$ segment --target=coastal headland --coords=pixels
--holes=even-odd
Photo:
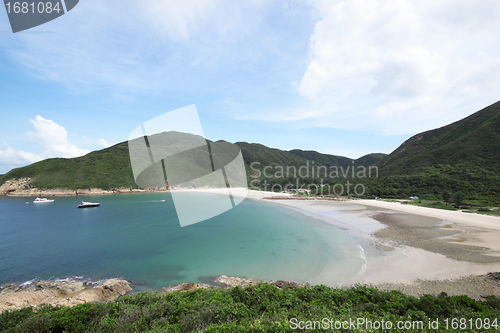
[[[42,197],[65,196],[92,195],[101,195],[125,193],[140,193],[164,191],[166,190],[149,190],[129,188],[123,188],[123,187],[106,190],[98,188],[78,189],[75,190],[62,188],[58,188],[42,189],[31,186],[32,178],[21,178],[19,179],[12,179],[5,182],[4,184],[0,185],[0,195],[23,197]]]
[[[45,305],[60,306],[72,306],[87,302],[98,302],[109,301],[126,294],[132,291],[131,283],[122,279],[108,279],[95,283],[82,281],[78,279],[64,279],[53,281],[35,281],[29,282],[19,285],[7,285],[0,288],[0,313],[6,310],[15,310],[30,306],[37,308]]]

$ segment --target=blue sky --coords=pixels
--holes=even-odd
[[[500,75],[500,2],[495,0],[455,1],[348,0],[344,1],[318,0],[248,0],[244,1],[204,0],[178,0],[114,1],[82,0],[72,11],[53,21],[25,32],[12,34],[5,10],[0,12],[0,173],[44,158],[78,156],[126,140],[133,129],[150,119],[171,110],[195,104],[207,139],[255,142],[282,149],[300,148],[356,158],[371,152],[389,153],[414,134],[451,123],[499,100]]]

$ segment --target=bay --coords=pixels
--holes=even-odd
[[[78,276],[93,279],[120,277],[133,281],[138,289],[154,289],[185,282],[207,282],[211,277],[223,275],[267,279],[279,279],[305,283],[323,271],[327,265],[334,265],[338,273],[328,279],[339,283],[357,273],[364,263],[359,256],[358,242],[346,231],[300,212],[269,203],[246,200],[231,210],[205,221],[181,228],[175,210],[171,195],[166,192],[150,193],[68,197],[55,197],[55,202],[44,204],[32,204],[33,198],[0,197],[0,285],[22,282],[35,279],[53,279],[71,276]],[[101,202],[101,207],[80,209],[75,208],[82,201]],[[186,201],[198,195],[207,200],[214,200],[214,194],[185,193]]]

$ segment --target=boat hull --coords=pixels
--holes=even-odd
[[[99,203],[95,203],[97,204],[81,204],[76,207],[78,208],[86,208],[97,207],[101,204]]]
[[[40,203],[51,203],[55,201],[52,199],[47,199],[43,198],[41,199],[37,198],[32,202],[37,204]]]

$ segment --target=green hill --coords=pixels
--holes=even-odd
[[[294,149],[296,150],[290,150],[289,153],[303,158],[307,160],[314,161],[319,164],[327,166],[341,166],[345,168],[351,165],[353,160],[349,158],[345,157],[332,155],[322,154],[318,152],[314,151],[309,151]]]
[[[0,185],[11,179],[17,179],[26,177],[35,178],[31,185],[40,189],[55,188],[81,189],[94,188],[110,189],[116,187],[136,187],[133,177],[131,165],[128,152],[128,146],[127,142],[123,142],[108,148],[92,152],[84,156],[75,158],[52,158],[37,162],[27,166],[14,169],[4,175],[0,179]]]
[[[440,200],[445,197],[442,193],[460,194],[472,205],[493,205],[500,204],[500,173],[500,101],[461,120],[440,128],[418,134],[409,139],[389,155],[381,154],[369,154],[355,160],[345,157],[297,149],[288,151],[267,147],[258,143],[236,142],[242,152],[249,184],[261,188],[267,183],[270,189],[273,184],[278,184],[282,187],[300,182],[299,186],[311,184],[328,184],[333,187],[336,183],[344,184],[352,178],[353,173],[345,172],[346,177],[329,178],[323,183],[321,178],[327,178],[325,173],[310,172],[315,168],[323,167],[329,174],[332,167],[345,170],[354,166],[377,166],[379,178],[374,177],[355,180],[367,186],[363,196],[372,197],[407,198],[413,195],[432,200]],[[122,187],[129,188],[137,188],[132,172],[127,141],[111,147],[93,152],[81,157],[69,159],[55,158],[42,161],[23,167],[14,169],[0,177],[0,185],[8,180],[28,177],[36,179],[30,185],[41,189],[54,188],[81,189],[92,188],[110,189]],[[178,160],[177,167],[181,170],[191,170],[195,173],[202,169],[202,159],[195,158],[200,164]],[[223,141],[214,143],[214,149],[229,162],[230,156],[224,152],[229,144]],[[164,147],[170,147],[170,143],[177,140],[186,134],[170,132],[170,137],[160,141]],[[308,170],[306,176],[296,174],[297,170]],[[280,174],[280,168],[286,170],[291,169],[292,173]],[[177,146],[181,152],[184,143],[180,142]],[[185,155],[192,161],[193,154],[189,153]],[[152,177],[162,176],[153,172]],[[150,160],[146,158],[144,163]]]
[[[373,153],[366,155],[359,158],[355,160],[355,164],[357,165],[361,165],[366,166],[374,165],[379,161],[386,157],[387,155],[388,154],[378,153]]]
[[[256,162],[260,163],[261,167],[267,166],[288,165],[299,167],[299,166],[306,165],[306,159],[302,158],[303,157],[293,155],[286,151],[281,150],[267,147],[261,144],[254,143],[240,142],[235,143],[241,148],[242,153],[245,163],[247,167]],[[257,165],[254,167],[258,167]]]
[[[123,142],[111,147],[92,152],[84,156],[75,158],[51,158],[27,166],[14,169],[4,175],[0,176],[0,185],[11,179],[16,179],[29,177],[36,179],[30,184],[38,189],[60,188],[73,189],[71,190],[93,188],[109,189],[122,187],[129,188],[138,188],[134,179],[129,155],[128,142]],[[314,161],[316,166],[348,166],[354,163],[367,163],[372,164],[385,155],[381,154],[371,154],[356,160],[343,157],[323,154],[313,151],[304,151],[298,150],[286,151],[267,147],[263,145],[254,143],[238,142],[237,144],[241,149],[247,171],[247,175],[251,181],[253,172],[250,166],[253,162],[259,162],[253,166],[261,170],[266,166],[292,166],[296,168],[303,166],[312,167]],[[167,146],[172,138],[177,139],[179,135],[186,135],[182,133],[174,133],[168,138],[163,140],[163,144]],[[221,140],[214,143],[220,145],[222,153],[225,142]]]
[[[426,167],[441,165],[453,165],[462,164],[470,168],[479,167],[495,171],[500,170],[500,101],[463,119],[443,127],[418,134],[405,141],[402,145],[378,163],[380,174],[386,176],[419,173]]]
[[[406,198],[411,195],[418,195],[422,198],[433,200],[444,198],[443,193],[448,192],[455,194],[459,193],[468,200],[470,205],[480,205],[492,206],[500,204],[500,199],[498,195],[500,191],[500,176],[498,172],[500,168],[500,102],[497,102],[463,119],[443,127],[418,134],[409,139],[393,152],[375,164],[378,168],[382,179],[370,181],[370,194],[383,197]]]
[[[376,154],[370,154],[362,157],[357,160],[345,157],[319,153],[316,151],[293,150],[287,151],[267,147],[261,144],[241,142],[235,143],[241,148],[245,163],[248,167],[253,162],[259,162],[262,169],[265,166],[284,166],[282,167],[294,166],[297,168],[308,165],[312,168],[313,160],[315,166],[324,166],[329,167],[334,166],[346,168],[353,164],[367,166],[371,165],[387,155],[382,153]]]

